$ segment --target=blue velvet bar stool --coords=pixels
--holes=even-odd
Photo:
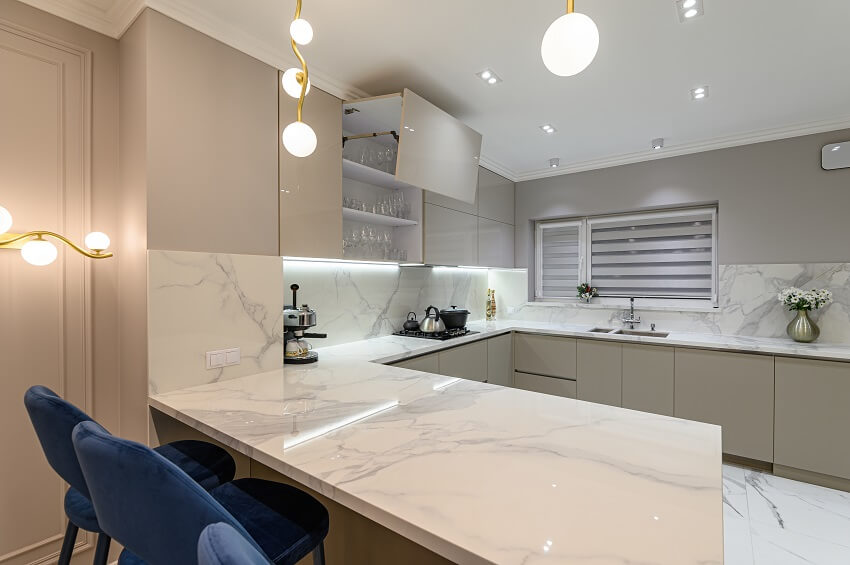
[[[217,523],[207,526],[202,532],[198,544],[198,565],[270,565],[268,559],[262,554],[236,530],[227,524],[223,523]]]
[[[79,528],[99,534],[94,559],[95,565],[105,565],[111,538],[103,533],[89,497],[89,489],[82,472],[72,442],[71,435],[74,428],[80,422],[93,421],[85,412],[58,396],[55,392],[44,386],[33,386],[25,393],[24,402],[44,453],[50,465],[64,481],[70,485],[65,497],[65,511],[69,520],[59,558],[59,565],[69,564]],[[233,479],[235,472],[235,461],[224,449],[206,442],[191,440],[175,442],[158,447],[156,451],[182,469],[205,489],[211,489]]]
[[[324,565],[324,541],[329,529],[328,512],[322,504],[307,493],[290,485],[258,479],[237,479],[206,492],[171,462],[146,446],[111,435],[95,422],[82,422],[75,427],[72,438],[99,522],[103,530],[133,554],[119,557],[119,564],[137,563],[131,557],[137,556],[149,565],[193,564],[197,562],[197,545],[202,531],[210,524],[222,522],[234,528],[256,549],[277,565],[293,565],[312,552],[315,565]]]

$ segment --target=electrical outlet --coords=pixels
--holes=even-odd
[[[215,369],[241,364],[241,352],[240,348],[230,348],[232,349],[219,350],[206,352],[206,369]]]

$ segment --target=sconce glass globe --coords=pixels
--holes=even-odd
[[[29,240],[22,248],[21,253],[24,260],[28,263],[35,266],[45,266],[50,264],[56,260],[58,253],[57,249],[51,242],[40,239]]]
[[[290,34],[292,39],[299,45],[307,45],[312,41],[313,35],[313,30],[311,24],[306,20],[302,18],[294,19],[290,26]]]
[[[87,248],[93,251],[103,251],[109,248],[110,243],[110,239],[104,232],[91,232],[86,236],[84,241]]]
[[[1,235],[9,231],[12,226],[13,219],[9,211],[0,205],[0,235]]]
[[[282,136],[282,141],[284,146],[288,152],[297,157],[306,157],[310,155],[315,151],[317,144],[317,138],[313,129],[304,122],[297,121],[288,125],[284,130]]]
[[[541,54],[545,65],[549,71],[558,76],[573,76],[581,72],[589,66],[596,56],[599,45],[599,33],[596,25],[591,18],[584,14],[572,12],[558,18],[549,27],[544,36],[541,47]]]
[[[303,72],[302,69],[296,68],[290,68],[283,73],[281,81],[284,90],[291,98],[300,98],[302,87],[298,79],[298,75]],[[308,77],[306,94],[309,94],[311,86],[311,82]]]

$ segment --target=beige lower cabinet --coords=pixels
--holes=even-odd
[[[850,404],[850,363],[777,357],[775,369],[776,381],[775,400],[776,404],[775,427],[775,464],[846,479],[850,479]]]
[[[552,395],[572,398],[576,398],[577,392],[577,388],[576,381],[567,379],[526,373],[515,371],[513,379],[514,387],[519,389]]]
[[[766,462],[773,462],[774,417],[774,358],[771,356],[675,348],[675,417],[722,425],[723,453]]]
[[[622,402],[622,344],[614,342],[607,342],[599,340],[577,340],[577,399],[614,406],[620,406]]]
[[[439,366],[439,374],[483,382],[487,380],[488,355],[488,345],[486,340],[482,340],[473,343],[438,352]]]
[[[670,347],[630,344],[622,344],[622,407],[645,412],[670,416],[674,416],[674,348]]]
[[[576,380],[576,339],[562,337],[516,333],[514,337],[514,357],[515,369],[520,372],[559,377]]]
[[[513,338],[511,333],[504,335],[492,338],[487,341],[487,380],[489,383],[503,386],[511,386],[513,374],[513,357],[512,350]]]
[[[430,354],[398,362],[393,364],[395,366],[412,370],[439,374],[439,367],[438,354]]]

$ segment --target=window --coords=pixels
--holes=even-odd
[[[580,218],[561,221],[539,221],[536,226],[536,299],[576,298],[576,285],[589,280],[602,297],[685,298],[716,301],[716,248],[717,208],[702,208]]]

